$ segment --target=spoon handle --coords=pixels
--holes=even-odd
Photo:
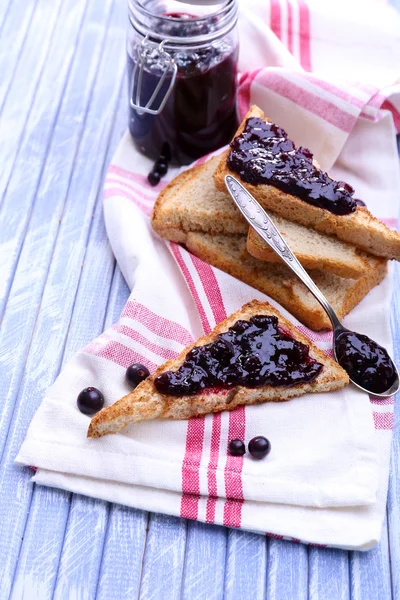
[[[332,307],[297,259],[266,212],[255,199],[242,185],[236,178],[230,175],[225,175],[225,184],[232,198],[239,209],[250,225],[277,254],[300,279],[306,286],[326,312],[332,324],[333,330],[341,326],[335,312]]]

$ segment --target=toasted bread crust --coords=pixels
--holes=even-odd
[[[263,263],[247,254],[245,247],[246,241],[244,237],[238,235],[235,239],[225,236],[213,236],[197,233],[189,233],[186,237],[186,246],[188,250],[203,260],[266,294],[275,300],[311,329],[318,330],[331,329],[331,324],[325,312],[294,274],[284,264]],[[357,280],[343,279],[330,275],[326,276],[319,271],[311,271],[310,275],[332,305],[339,318],[342,318],[351,311],[370,290],[382,281],[387,272],[387,261],[379,258],[374,258],[368,272]],[[327,276],[330,282],[335,281],[340,293],[338,298],[331,295],[330,290],[326,285]],[[227,244],[237,246],[237,250],[226,249]]]
[[[273,307],[267,303],[253,300],[215,327],[211,333],[200,338],[193,344],[185,348],[176,359],[170,360],[160,366],[150,378],[140,384],[135,390],[109,407],[105,408],[94,416],[89,426],[88,437],[94,438],[110,433],[116,433],[129,424],[155,418],[172,419],[184,419],[224,410],[232,410],[240,405],[253,404],[269,401],[285,401],[305,393],[330,391],[342,388],[349,383],[348,375],[338,364],[328,357],[301,333]],[[213,341],[218,334],[225,331],[240,319],[247,319],[257,314],[274,315],[278,317],[280,326],[290,333],[294,338],[310,347],[310,355],[323,364],[323,369],[313,382],[290,387],[274,387],[268,386],[252,389],[240,386],[216,393],[212,391],[189,396],[178,397],[161,394],[154,387],[154,379],[160,374],[169,370],[176,370],[183,362],[188,352],[195,346],[204,345]]]
[[[340,239],[376,256],[400,260],[400,234],[390,229],[375,217],[364,207],[357,206],[356,212],[345,215],[336,215],[325,209],[313,206],[295,196],[283,192],[274,186],[261,184],[256,186],[243,181],[242,183],[264,208],[272,211],[291,221],[313,228],[317,231],[338,237]],[[230,150],[228,149],[221,157],[214,178],[217,189],[221,191],[225,190],[224,178],[227,173],[239,178],[239,175],[228,168],[227,161]],[[264,115],[263,111],[256,106],[252,106],[238,130],[235,137],[241,133],[248,118],[256,116],[270,122]]]

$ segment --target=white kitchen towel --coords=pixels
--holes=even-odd
[[[126,134],[109,168],[104,191],[104,208],[108,234],[118,263],[132,291],[118,323],[89,345],[67,365],[47,395],[32,422],[16,461],[38,467],[34,481],[137,507],[323,545],[366,549],[378,541],[385,508],[393,411],[393,399],[380,402],[350,387],[334,394],[309,395],[284,404],[266,404],[183,422],[155,421],[132,426],[118,435],[86,440],[88,420],[76,407],[76,396],[82,388],[92,384],[104,392],[108,405],[129,391],[123,375],[127,366],[137,361],[151,368],[178,354],[181,349],[247,301],[266,296],[196,258],[180,247],[162,240],[152,232],[149,221],[152,204],[165,181],[155,189],[148,186],[146,176],[152,163],[137,153]],[[369,1],[370,15],[360,17],[356,38],[350,34],[352,13],[323,12],[319,6],[299,2],[248,3],[240,18],[242,72],[238,106],[242,117],[251,103],[257,103],[300,144],[310,147],[324,169],[329,169],[335,177],[349,181],[374,214],[392,226],[397,222],[399,177],[395,137],[398,101],[394,59],[399,50],[399,18],[387,5]],[[390,320],[391,276],[386,277],[346,318],[347,326],[366,333],[391,350]],[[266,461],[227,456],[227,442],[235,436],[248,440],[259,433],[270,438],[273,450]],[[311,332],[282,310],[325,351],[331,349],[331,334]],[[341,73],[354,83],[339,81],[335,52],[341,57],[346,46],[346,60]],[[307,73],[314,63],[326,66],[329,77]],[[371,60],[370,78],[361,66],[360,43],[364,44],[364,60]],[[328,34],[327,23],[334,13],[339,26]],[[379,17],[381,24],[379,35],[370,24]],[[369,49],[368,40],[373,38],[375,46]]]

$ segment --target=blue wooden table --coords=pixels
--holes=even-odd
[[[0,333],[0,388],[2,408],[0,418],[0,599],[121,599],[164,600],[185,599],[318,600],[385,600],[400,598],[400,437],[398,411],[395,425],[387,515],[381,542],[373,551],[362,553],[320,549],[134,510],[30,484],[31,471],[12,464],[30,421],[47,388],[53,381],[65,361],[117,319],[129,293],[108,245],[102,215],[102,183],[107,166],[126,126],[125,31],[127,18],[125,0],[0,0],[0,309],[2,319]],[[396,359],[400,357],[400,328],[395,327]],[[395,294],[393,315],[400,315],[400,300]],[[396,291],[400,291],[399,273],[396,269]]]

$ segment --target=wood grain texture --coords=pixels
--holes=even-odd
[[[387,600],[400,598],[400,478],[400,424],[396,412],[388,503],[388,517],[381,544],[371,552],[359,553],[315,548],[219,527],[148,513],[46,488],[31,486],[29,469],[16,468],[13,461],[37,406],[65,360],[118,318],[129,292],[108,245],[102,216],[101,189],[106,168],[126,126],[125,52],[126,2],[118,0],[3,0],[0,4],[0,244],[0,389],[2,408],[0,415],[0,599],[57,600],[81,599],[210,600],[245,598],[276,600]],[[400,300],[394,296],[395,357],[400,358],[400,330],[396,322],[400,313]],[[395,289],[399,289],[400,281],[397,267]]]
[[[212,600],[219,600],[224,598],[225,573],[227,566],[226,560],[227,552],[227,529],[219,526],[212,527],[203,523],[188,521],[184,569],[182,583],[182,600],[201,600],[205,598]]]
[[[308,598],[308,575],[307,552],[306,546],[300,544],[269,538],[268,541],[268,553],[266,582],[267,590],[266,599],[283,600],[287,598],[293,598],[297,600],[302,600]]]

